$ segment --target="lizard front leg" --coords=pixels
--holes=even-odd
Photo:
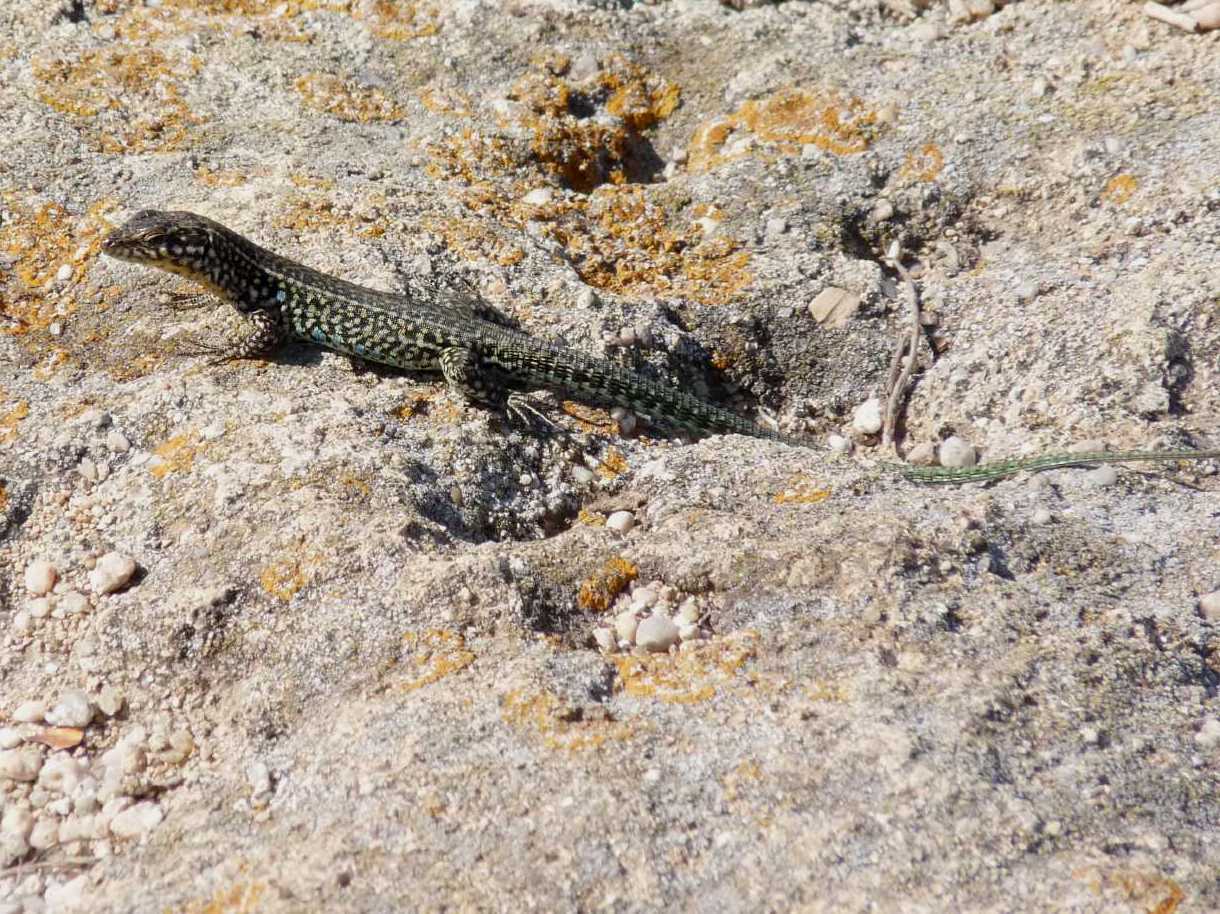
[[[212,356],[209,365],[218,365],[232,360],[251,358],[268,353],[278,347],[285,339],[285,332],[278,318],[269,311],[260,309],[249,312],[232,311],[227,325],[221,332],[219,340],[207,340],[196,337],[189,338],[179,349],[183,354]]]

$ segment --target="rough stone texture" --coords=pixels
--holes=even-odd
[[[80,755],[103,780],[80,804],[120,827],[24,859],[100,858],[90,869],[0,874],[0,900],[78,898],[93,912],[392,910],[1202,911],[1220,907],[1219,629],[1199,598],[1220,588],[1220,480],[1206,464],[1176,471],[1186,485],[1127,470],[1099,489],[1079,471],[929,492],[870,472],[871,441],[848,458],[731,437],[676,447],[653,435],[617,439],[603,410],[552,411],[578,442],[532,436],[449,400],[434,380],[365,368],[296,346],[267,361],[212,366],[174,350],[221,315],[164,307],[178,280],[98,258],[105,227],[140,206],[195,209],[315,267],[379,288],[467,283],[528,330],[642,365],[744,411],[763,405],[819,440],[846,433],[855,406],[879,395],[906,305],[883,255],[896,241],[919,280],[936,361],[925,358],[899,428],[905,448],[962,436],[989,459],[1096,438],[1119,448],[1217,440],[1220,411],[1220,144],[1220,32],[1193,36],[1142,18],[1138,2],[962,4],[539,0],[375,3],[89,0],[0,6],[0,713],[74,689],[124,696],[123,713],[91,722]],[[613,622],[635,578],[702,601],[704,638],[661,655],[599,654],[590,633]],[[28,562],[53,555],[65,589],[83,593],[98,558],[130,555],[140,574],[84,611],[22,612]],[[844,327],[819,327],[808,307],[830,285],[860,298]],[[613,511],[631,511],[640,525],[624,538],[603,526]],[[32,786],[4,781],[0,800],[25,808]],[[51,794],[48,817],[75,802]]]

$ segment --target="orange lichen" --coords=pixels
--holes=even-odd
[[[703,172],[751,154],[767,157],[798,155],[807,144],[836,155],[862,154],[869,146],[876,130],[877,112],[862,101],[831,89],[816,92],[787,86],[761,99],[748,100],[734,112],[705,123],[696,130],[688,146],[688,168],[694,172]]]
[[[296,553],[266,566],[259,573],[260,584],[267,593],[283,602],[289,602],[297,593],[311,582],[322,562],[322,556],[320,552],[297,548]]]
[[[944,168],[944,154],[937,145],[932,143],[927,143],[919,149],[909,152],[899,173],[908,180],[926,183],[933,182]]]
[[[536,55],[530,70],[515,83],[508,96],[523,103],[528,111],[517,119],[519,125],[529,129],[533,136],[531,148],[535,158],[573,189],[585,193],[601,185],[645,180],[652,163],[638,152],[638,135],[673,113],[680,100],[680,87],[617,55],[606,57],[596,75],[581,84],[564,79],[569,63],[565,56],[545,53]],[[586,110],[599,106],[619,120],[609,121],[587,116]]]
[[[608,658],[616,664],[622,689],[629,695],[638,698],[652,698],[669,703],[688,704],[706,701],[716,695],[717,687],[732,681],[756,654],[756,634],[744,633],[739,636],[697,643],[676,653],[639,655],[615,654]]]
[[[599,463],[597,470],[598,475],[605,479],[610,480],[622,475],[629,467],[626,456],[618,448],[610,448],[603,459]]]
[[[1139,187],[1138,179],[1131,174],[1119,174],[1109,180],[1100,195],[1101,201],[1119,205],[1126,203]]]
[[[403,691],[410,692],[436,682],[471,665],[477,656],[466,647],[464,637],[459,633],[438,629],[434,629],[423,633],[408,633],[402,637],[406,653],[403,661],[408,667],[408,673],[412,678],[400,687]]]
[[[791,478],[784,489],[773,496],[774,503],[778,505],[789,504],[815,504],[825,500],[831,495],[831,490],[827,488],[821,488],[802,475],[798,475]]]
[[[513,690],[502,697],[501,716],[511,727],[532,731],[548,748],[578,751],[598,748],[609,740],[621,741],[634,737],[633,729],[625,723],[615,721],[603,712],[587,718],[582,710],[570,708],[549,692],[526,693],[521,690]]]
[[[606,520],[606,516],[601,513],[582,508],[578,513],[577,518],[578,522],[587,526],[596,527],[601,527],[605,526]]]
[[[273,224],[279,228],[286,228],[300,233],[315,232],[322,229],[341,227],[363,237],[380,237],[388,230],[388,223],[383,219],[365,221],[349,212],[340,212],[331,199],[300,194],[291,196],[285,203],[285,208],[273,218]],[[367,202],[374,206],[382,206],[385,202],[384,197],[379,196]]]
[[[209,900],[189,903],[184,907],[174,911],[167,909],[167,914],[253,914],[265,910],[262,900],[267,888],[263,883],[240,883],[226,889],[219,889]]]
[[[18,435],[17,428],[18,424],[29,416],[29,401],[19,400],[12,407],[0,413],[0,444],[8,444],[16,440]]]
[[[199,450],[198,438],[192,431],[173,436],[153,450],[156,461],[150,461],[150,473],[159,480],[169,475],[189,471]]]
[[[622,557],[614,557],[607,560],[599,570],[582,582],[578,595],[578,604],[581,608],[599,612],[607,610],[615,598],[638,576],[638,567]]]
[[[504,235],[495,231],[484,222],[447,217],[426,219],[424,224],[427,229],[443,237],[451,250],[464,259],[473,261],[482,260],[502,266],[513,266],[525,258],[525,251]]]
[[[332,74],[313,72],[299,77],[293,84],[308,107],[333,115],[343,121],[359,123],[381,122],[396,123],[406,118],[406,112],[379,89],[359,87]]]
[[[249,176],[246,172],[235,169],[228,169],[216,171],[205,165],[199,165],[194,172],[197,181],[209,187],[233,187],[240,186],[248,182]]]
[[[72,293],[87,272],[88,264],[100,251],[101,240],[110,229],[102,214],[113,205],[107,200],[91,206],[84,217],[74,216],[56,202],[33,206],[24,202],[18,194],[4,193],[3,200],[12,218],[0,228],[0,249],[16,262],[7,274],[16,282],[10,282],[7,294],[0,298],[0,333],[17,336],[47,331],[73,314],[77,299]],[[66,264],[72,272],[62,284],[57,275]]]
[[[203,66],[195,55],[174,61],[159,50],[148,48],[107,48],[85,50],[75,57],[47,59],[33,62],[33,75],[41,85],[36,97],[58,112],[87,123],[86,136],[96,150],[108,153],[165,152],[181,148],[187,141],[188,129],[204,119],[191,112],[183,97],[187,86]]]
[[[9,501],[6,484],[0,479],[0,511],[3,511],[7,508]]]
[[[372,35],[390,40],[403,41],[435,35],[440,31],[440,11],[436,3],[411,0],[367,0],[362,4],[348,4],[354,19],[367,21]]]

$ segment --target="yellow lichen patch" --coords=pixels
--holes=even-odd
[[[17,428],[19,423],[29,416],[29,406],[28,401],[20,400],[10,407],[6,408],[0,406],[0,444],[8,444],[16,440],[18,433]]]
[[[199,450],[198,438],[192,431],[173,436],[153,450],[154,458],[149,464],[151,474],[158,479],[162,479],[169,475],[189,471]]]
[[[531,694],[515,689],[504,696],[501,703],[502,718],[515,729],[532,731],[548,748],[575,751],[596,749],[608,741],[621,741],[634,737],[633,729],[624,722],[615,721],[604,712],[588,717],[581,709],[568,707],[552,694],[544,691]]]
[[[0,512],[6,510],[9,502],[6,484],[0,479]]]
[[[618,425],[609,415],[606,411],[573,401],[561,401],[560,407],[565,414],[575,419],[582,431],[589,432],[599,431],[605,433],[618,430]]]
[[[264,567],[259,574],[260,584],[267,593],[283,602],[289,602],[297,593],[311,582],[322,562],[322,553],[298,549],[297,554],[283,558]]]
[[[101,215],[112,205],[107,201],[98,202],[82,217],[74,216],[58,204],[27,205],[16,193],[5,193],[3,199],[11,214],[11,219],[0,227],[0,250],[14,260],[8,294],[0,298],[0,333],[18,336],[49,330],[53,324],[62,322],[76,310],[75,297],[71,294],[86,273],[90,261],[99,253],[102,239],[110,228]],[[57,277],[66,266],[71,272],[67,280],[62,282]]]
[[[820,488],[806,477],[798,475],[791,478],[784,489],[773,496],[774,503],[778,505],[789,504],[815,504],[825,500],[831,495],[831,490],[827,488]]]
[[[1154,871],[1144,871],[1126,868],[1109,871],[1099,866],[1086,866],[1073,871],[1072,878],[1085,882],[1091,891],[1114,904],[1119,902],[1127,909],[1135,905],[1149,914],[1174,914],[1187,896],[1181,886],[1173,880]]]
[[[732,770],[725,775],[722,781],[726,799],[730,801],[736,800],[743,793],[762,779],[762,768],[751,759],[740,763]]]
[[[366,0],[349,4],[354,19],[366,21],[373,35],[390,40],[403,41],[435,35],[440,31],[440,11],[436,3],[417,0]]]
[[[205,165],[199,165],[194,172],[197,181],[208,187],[233,187],[240,186],[248,182],[249,177],[246,172],[235,169],[224,169],[216,171]]]
[[[426,87],[418,93],[419,100],[428,111],[434,114],[461,117],[470,117],[473,113],[473,106],[469,96],[457,89],[443,89],[432,87]]]
[[[404,119],[407,113],[379,89],[359,87],[331,74],[316,72],[300,76],[293,84],[308,107],[333,115],[343,121],[359,123],[382,122],[395,123]]]
[[[533,132],[532,151],[536,159],[562,179],[566,186],[583,193],[606,183],[617,184],[646,179],[650,164],[635,153],[638,133],[653,126],[676,110],[680,97],[679,87],[618,55],[608,56],[590,83],[573,84],[562,77],[567,71],[566,58],[546,54],[536,55],[530,70],[517,81],[508,96],[523,103],[529,110],[517,123]],[[599,105],[619,120],[611,123],[594,117],[580,116],[575,111]]]
[[[203,66],[194,55],[174,61],[159,50],[148,48],[108,48],[85,50],[75,57],[46,59],[33,63],[33,72],[40,85],[37,97],[56,111],[88,124],[85,134],[96,150],[107,153],[162,152],[179,149],[187,140],[188,128],[203,121],[190,111],[183,97],[186,87]]]
[[[68,364],[70,357],[69,351],[63,347],[53,346],[45,355],[38,364],[33,367],[31,374],[35,380],[44,381],[49,380]]]
[[[1100,198],[1104,202],[1120,205],[1125,204],[1139,187],[1138,179],[1129,174],[1119,174],[1110,179],[1101,193]]]
[[[274,217],[273,224],[279,228],[284,228],[303,233],[338,227],[348,229],[363,237],[379,237],[385,234],[388,227],[385,220],[365,221],[348,212],[340,212],[333,201],[325,198],[302,195],[294,195],[286,201],[285,209]],[[373,206],[384,205],[384,197],[378,197],[368,202]]]
[[[753,278],[748,268],[750,256],[735,239],[723,236],[704,239],[702,225],[696,221],[684,230],[671,227],[669,214],[642,185],[621,187],[603,186],[577,204],[581,222],[569,219],[544,224],[544,232],[564,245],[583,282],[625,295],[670,294],[705,303],[727,302],[749,285]]]
[[[261,883],[239,883],[228,888],[218,890],[209,900],[189,903],[184,907],[176,909],[167,909],[167,914],[255,914],[266,909],[261,903],[267,887]]]
[[[695,643],[693,649],[685,646],[682,651],[670,654],[628,655],[611,655],[609,659],[617,666],[622,689],[629,695],[639,698],[652,698],[669,703],[686,704],[707,701],[716,694],[717,688],[735,679],[746,663],[756,655],[756,634],[746,633],[735,637]]]
[[[900,171],[901,176],[908,180],[926,183],[934,181],[943,169],[944,163],[944,154],[937,145],[932,143],[927,143],[919,149],[909,152]]]
[[[436,682],[471,665],[477,656],[467,648],[464,638],[460,633],[437,629],[422,633],[409,633],[403,636],[405,655],[402,661],[410,678],[401,688],[408,693]]]
[[[622,557],[613,557],[605,562],[599,570],[582,582],[578,595],[578,605],[584,609],[602,612],[609,608],[615,598],[638,576],[638,567]]]
[[[600,461],[596,472],[604,479],[614,479],[623,474],[629,467],[626,456],[618,448],[610,448],[604,458]]]
[[[806,144],[836,155],[860,154],[869,147],[878,123],[877,111],[860,100],[831,89],[815,91],[787,86],[761,99],[749,99],[736,111],[703,124],[694,133],[688,147],[688,168],[694,172],[704,172],[747,155],[786,156],[799,154]]]
[[[442,236],[451,250],[467,261],[482,260],[502,266],[513,266],[525,258],[524,250],[501,233],[495,232],[486,222],[453,218],[429,218],[424,223],[426,228]]]
[[[587,526],[596,527],[600,527],[605,526],[606,520],[606,516],[601,513],[582,508],[578,513],[577,518],[578,522]]]

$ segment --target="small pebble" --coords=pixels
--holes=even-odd
[[[1210,750],[1220,745],[1220,718],[1208,718],[1193,737],[1195,742],[1202,750]]]
[[[644,610],[650,608],[656,604],[657,600],[657,594],[652,588],[646,587],[639,587],[631,593],[631,608],[636,611]]]
[[[872,215],[873,220],[877,222],[885,222],[892,218],[895,212],[893,205],[889,200],[881,199],[874,205]]]
[[[600,302],[595,290],[590,287],[585,286],[577,293],[575,301],[578,308],[585,309],[594,309]]]
[[[31,700],[19,704],[12,714],[12,720],[23,723],[43,723],[48,709],[45,701]]]
[[[614,631],[607,627],[599,627],[593,630],[593,638],[599,650],[604,653],[612,653],[616,646],[616,640]]]
[[[27,590],[35,595],[40,596],[47,594],[53,589],[59,576],[57,568],[49,561],[37,559],[30,562],[25,569],[24,578],[24,583]]]
[[[872,435],[880,431],[882,427],[882,414],[881,400],[875,397],[867,400],[857,406],[853,412],[851,423],[852,431],[862,435]]]
[[[39,751],[34,747],[25,747],[0,751],[0,778],[14,781],[31,782],[36,780],[43,764],[42,757]]]
[[[9,805],[4,809],[3,817],[0,821],[0,832],[12,835],[17,835],[24,839],[28,837],[34,825],[33,817],[29,809],[15,805]]]
[[[611,513],[606,522],[606,526],[617,533],[624,534],[630,531],[635,525],[635,517],[633,513],[629,511],[622,510]]]
[[[765,224],[765,233],[767,237],[772,238],[780,236],[787,231],[789,226],[787,220],[781,217],[772,217],[767,220]]]
[[[1032,301],[1039,293],[1039,287],[1037,282],[1032,280],[1027,280],[1020,283],[1016,288],[1015,293],[1018,301],[1023,303]]]
[[[52,608],[51,599],[43,597],[31,600],[26,603],[25,610],[29,613],[32,618],[44,618],[51,614]]]
[[[1204,595],[1199,599],[1199,613],[1206,620],[1211,622],[1220,623],[1220,589]]]
[[[47,850],[56,846],[58,842],[59,822],[53,817],[45,814],[35,822],[28,839],[30,846],[37,850]]]
[[[75,615],[87,612],[90,607],[88,598],[83,594],[77,591],[68,591],[59,597],[57,607],[63,615]]]
[[[1052,518],[1052,514],[1050,510],[1044,507],[1036,508],[1031,517],[1031,523],[1038,525],[1045,525],[1051,522]]]
[[[686,624],[678,627],[678,634],[680,639],[685,642],[699,639],[701,633],[698,625],[694,624]]]
[[[819,324],[832,329],[846,326],[859,308],[861,297],[851,291],[837,287],[830,286],[823,289],[808,306],[810,316]]]
[[[65,262],[59,269],[56,274],[56,281],[59,283],[65,283],[71,279],[73,274],[73,269],[71,265]]]
[[[696,624],[700,619],[702,615],[701,611],[696,600],[692,598],[688,598],[682,602],[675,617],[675,621],[680,625]]]
[[[130,580],[136,569],[136,563],[131,557],[117,552],[111,552],[102,556],[93,570],[89,572],[89,584],[92,591],[98,594],[110,594],[122,589]]]
[[[1087,478],[1090,484],[1098,488],[1107,487],[1117,482],[1118,478],[1118,473],[1115,467],[1111,465],[1103,465],[1091,470],[1087,473]]]
[[[941,443],[938,449],[938,458],[941,466],[952,468],[964,468],[976,466],[977,461],[977,454],[973,445],[958,436],[950,436]]]
[[[582,466],[574,466],[571,472],[573,481],[581,485],[587,485],[593,482],[596,477],[592,471]]]
[[[14,748],[20,745],[24,741],[21,735],[16,729],[9,727],[0,727],[0,750],[5,750]]]
[[[931,466],[935,464],[936,460],[936,447],[930,442],[921,442],[912,448],[908,453],[906,458],[909,463],[915,466]]]
[[[270,794],[272,790],[272,781],[268,766],[263,761],[256,761],[247,766],[247,777],[251,787],[252,794],[256,796]]]
[[[46,911],[55,912],[84,909],[89,898],[90,880],[89,874],[85,873],[76,876],[62,883],[49,883],[45,891]]]
[[[109,450],[115,453],[125,453],[129,451],[131,447],[129,439],[120,431],[116,429],[111,429],[106,438],[106,444]]]
[[[54,726],[74,727],[80,729],[87,727],[92,720],[94,712],[88,696],[83,690],[67,690],[62,694],[58,703],[46,715],[46,722]]]
[[[850,453],[852,446],[851,440],[839,434],[830,434],[827,440],[830,451],[835,454],[844,455]]]
[[[137,803],[114,817],[110,822],[110,830],[113,835],[120,838],[139,838],[155,829],[164,818],[164,814],[159,805],[154,802],[146,801]]]
[[[616,615],[614,622],[614,631],[618,641],[630,644],[634,643],[639,624],[637,616],[634,610],[627,610]]]
[[[522,199],[527,205],[536,206],[545,206],[551,203],[553,196],[553,191],[549,188],[545,187],[541,187],[533,190],[526,194]]]
[[[13,615],[11,622],[11,627],[13,632],[20,635],[28,633],[33,626],[32,619],[29,613],[25,611],[19,611]]]
[[[664,652],[679,641],[679,628],[673,624],[669,617],[661,613],[655,613],[639,623],[636,633],[636,644],[646,650],[654,652]]]
[[[124,703],[124,696],[118,689],[112,686],[102,688],[96,701],[96,706],[106,717],[113,717],[121,711]]]

